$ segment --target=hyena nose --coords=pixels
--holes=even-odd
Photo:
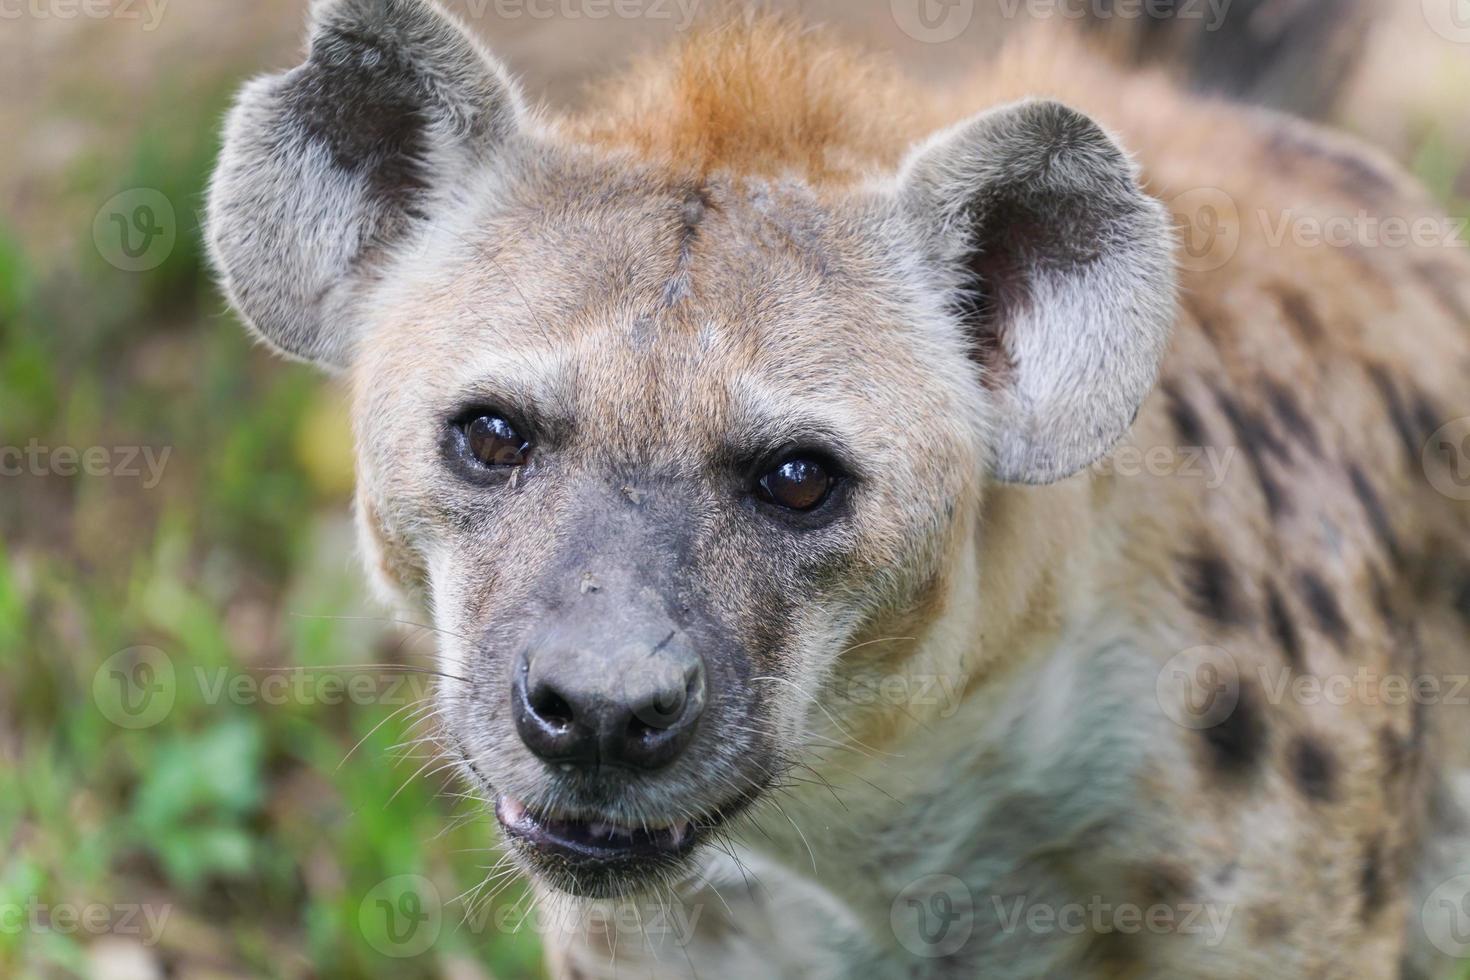
[[[627,644],[614,654],[541,644],[522,652],[512,680],[512,707],[518,731],[527,748],[546,762],[591,770],[604,765],[651,771],[670,764],[691,743],[706,700],[705,668],[700,657],[677,632],[657,641]]]

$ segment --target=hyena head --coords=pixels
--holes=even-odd
[[[975,599],[954,584],[973,565],[978,501],[986,481],[1048,483],[1090,465],[1128,426],[1152,384],[1172,316],[1171,248],[1162,209],[1140,192],[1124,153],[1090,120],[1054,103],[1028,102],[984,113],[915,147],[897,173],[838,184],[701,167],[580,144],[566,129],[527,111],[507,74],[434,5],[420,0],[332,0],[315,5],[308,61],[291,72],[251,82],[231,116],[208,210],[211,252],[236,310],[278,350],[345,372],[352,382],[359,461],[359,516],[371,568],[397,591],[421,595],[441,632],[445,737],[469,778],[491,801],[516,855],[542,881],[581,895],[623,894],[683,868],[722,823],[761,801],[799,758],[817,718],[842,710],[832,681],[864,638],[923,637]]]

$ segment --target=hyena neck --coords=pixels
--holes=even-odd
[[[988,882],[1014,873],[1015,856],[1066,848],[1078,829],[1071,820],[1043,820],[1037,794],[1066,790],[1066,732],[1081,721],[1076,709],[1086,696],[1079,683],[1096,651],[1091,634],[1095,604],[1085,584],[1095,545],[1090,539],[1091,485],[1084,479],[1046,488],[992,488],[965,546],[957,549],[938,612],[899,664],[890,663],[875,688],[867,666],[858,670],[861,685],[879,703],[840,715],[825,737],[845,738],[846,750],[814,750],[809,761],[817,776],[782,795],[782,811],[760,816],[760,829],[745,839],[799,876],[813,876],[837,895],[894,895],[907,883],[932,873],[965,874],[967,882]],[[887,916],[887,905],[852,909],[857,916]],[[875,877],[894,887],[872,889]]]

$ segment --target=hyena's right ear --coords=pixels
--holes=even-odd
[[[525,109],[505,71],[431,0],[318,0],[313,4],[307,61],[289,72],[255,80],[244,88],[227,121],[222,154],[210,188],[207,229],[209,249],[227,295],[244,318],[263,338],[285,353],[333,368],[349,364],[356,337],[354,299],[385,257],[406,244],[420,223],[452,206],[455,192],[521,129]]]

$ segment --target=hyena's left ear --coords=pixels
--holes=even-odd
[[[1135,168],[1117,144],[1090,119],[1056,102],[1030,101],[992,110],[936,137],[912,155],[901,178],[901,206],[918,225],[930,257],[954,296],[954,306],[972,341],[986,387],[994,395],[992,476],[1003,482],[1041,484],[1063,479],[1096,461],[1126,432],[1155,382],[1174,316],[1173,238],[1165,208],[1138,188]]]
[[[348,364],[357,338],[353,305],[365,281],[428,220],[453,208],[454,194],[519,131],[525,110],[505,71],[431,0],[314,0],[307,62],[289,72],[255,80],[245,87],[229,117],[222,153],[209,194],[207,236],[212,259],[233,305],[262,337],[284,353],[332,367]]]

